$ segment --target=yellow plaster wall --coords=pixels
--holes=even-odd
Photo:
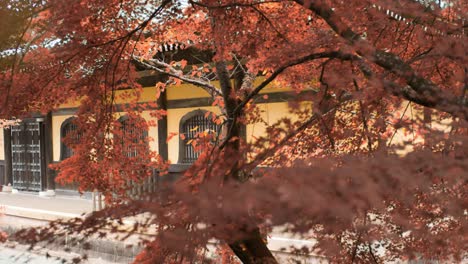
[[[254,142],[256,138],[264,137],[266,134],[266,130],[267,126],[274,124],[281,119],[287,117],[294,121],[298,118],[289,112],[289,106],[287,102],[276,102],[278,103],[273,103],[257,104],[261,112],[261,117],[267,124],[262,123],[258,123],[252,124],[247,125],[246,132],[247,142]],[[302,107],[310,108],[312,106],[311,103],[302,103]]]
[[[203,89],[199,87],[189,84],[180,84],[182,85],[172,86],[168,87],[167,92],[167,100],[189,99],[196,98],[209,97],[210,95]],[[212,83],[216,85],[216,81]]]
[[[415,121],[416,125],[419,125],[419,129],[424,127],[422,121],[424,118],[424,108],[420,106],[413,107],[416,104],[411,104],[403,116],[404,110],[408,104],[408,101],[403,101],[397,111],[395,111],[394,116],[397,119],[403,118],[403,120]],[[423,135],[417,133],[413,133],[411,129],[404,127],[403,128],[395,129],[391,132],[395,134],[390,145],[401,145],[407,142],[411,142],[415,144],[423,144],[426,140]],[[438,114],[437,110],[432,109],[431,112],[432,120],[430,124],[426,124],[429,126],[428,131],[437,131],[441,133],[450,133],[452,126],[453,118],[447,118],[440,120],[437,119],[437,116],[442,113],[440,111]],[[405,155],[414,150],[414,146],[412,144],[408,144],[402,149],[395,152],[400,155]],[[390,138],[387,143],[390,144]]]
[[[167,99],[170,100],[188,99],[197,98],[209,97],[210,95],[203,89],[199,87],[189,84],[183,84],[175,86],[169,86],[167,90]],[[259,93],[263,94],[267,93],[280,92],[291,91],[291,88],[287,87],[281,86],[273,82],[272,82]],[[264,77],[258,77],[254,82],[254,86],[259,85],[264,79]],[[212,81],[212,86],[219,87],[219,81]],[[154,89],[153,87],[149,89]]]
[[[167,88],[167,99],[170,100],[188,99],[208,97],[211,96],[203,89],[194,85],[188,84],[182,84],[178,85],[172,85]],[[134,97],[131,90],[118,90],[115,94],[115,104],[129,103]],[[150,102],[156,100],[156,89],[153,85],[153,87],[144,87],[141,92],[139,102]],[[260,92],[261,94],[278,92],[291,91],[290,87],[285,87],[278,84],[274,82],[272,82]],[[70,101],[63,104],[58,108],[72,108],[80,106],[80,100]],[[258,77],[254,82],[254,87],[261,83],[264,79],[264,77]],[[219,81],[214,81],[210,83],[215,87],[219,87]],[[130,96],[123,96],[121,96],[125,94]]]
[[[116,95],[114,101],[115,104],[122,104],[130,102],[135,99],[134,91],[130,90],[122,90],[116,91]],[[139,102],[145,102],[156,101],[156,88],[154,87],[144,87],[140,92],[140,97],[138,101]]]
[[[287,102],[281,102],[277,103],[259,104],[261,111],[261,116],[270,126],[283,117],[289,117],[295,120],[295,117],[289,113],[289,107]],[[218,108],[209,106],[211,107],[194,107],[190,108],[168,109],[168,136],[172,133],[179,133],[180,121],[182,117],[191,112],[199,109],[213,112],[219,114],[220,112]],[[261,123],[247,125],[247,129],[246,133],[248,142],[251,142],[257,138],[265,136],[266,125]],[[169,160],[174,164],[178,162],[179,154],[179,134],[176,135],[168,143]],[[303,105],[307,108],[307,103]]]
[[[119,90],[115,92],[115,96],[114,100],[115,104],[121,104],[131,102],[135,97],[133,91],[128,89],[129,90]],[[155,101],[156,99],[156,91],[155,87],[146,87],[141,90],[139,102],[144,102]],[[80,100],[76,100],[74,101],[70,100],[70,101],[60,105],[59,109],[62,108],[72,108],[79,107],[80,105]]]
[[[393,140],[391,137],[387,140],[387,145],[391,145],[395,146],[404,144],[406,142],[411,142],[417,144],[424,143],[424,139],[420,135],[412,133],[411,128],[401,127],[403,128],[394,129],[393,128],[391,132],[393,136]],[[408,101],[403,101],[398,109],[393,113],[393,117],[397,120],[401,119],[404,120],[408,120],[411,122],[412,119],[417,120],[423,120],[423,110],[413,107],[413,104],[409,105],[408,110],[404,111],[408,105]],[[401,155],[405,155],[414,150],[413,144],[406,144],[403,149],[398,149],[395,154]]]
[[[75,108],[79,106],[81,102],[80,101],[80,100],[73,101],[71,100],[65,103],[60,105],[59,109],[62,108]]]
[[[180,120],[183,116],[192,111],[200,109],[214,112],[218,114],[220,113],[218,107],[194,107],[190,108],[168,109],[168,135],[171,133],[179,133]],[[270,125],[274,123],[281,118],[286,116],[290,116],[287,103],[283,102],[279,103],[258,104],[262,111],[262,118]],[[52,132],[53,154],[53,161],[60,161],[60,150],[61,144],[60,131],[62,123],[73,115],[58,115],[52,117]],[[264,135],[266,126],[260,123],[247,125],[247,138],[249,142],[255,137],[259,137]],[[173,164],[178,161],[179,147],[179,137],[177,136],[172,138],[168,143],[169,158]],[[154,151],[158,151],[158,144],[157,140],[158,134],[158,130],[156,126],[150,126],[148,135],[154,140],[150,140],[150,149]],[[144,111],[141,116],[147,120],[152,120],[157,123],[157,119],[150,116],[150,111]],[[0,150],[3,150],[3,131],[0,129]],[[125,114],[126,113],[116,113],[116,119]],[[4,151],[0,151],[0,159],[4,159]]]
[[[182,117],[191,112],[199,109],[213,112],[218,114],[220,113],[219,108],[210,106],[208,107],[194,107],[188,108],[170,109],[167,111],[168,117],[168,129],[167,134],[175,133],[179,133],[180,121]],[[281,118],[286,116],[290,116],[288,109],[288,104],[284,102],[277,103],[261,104],[258,106],[263,110],[261,114],[265,121],[270,125],[274,123]],[[61,115],[59,116],[53,116],[52,121],[53,154],[53,161],[60,161],[60,148],[61,144],[60,133],[61,126],[64,121],[73,115]],[[247,125],[247,138],[249,142],[256,137],[264,136],[266,125],[259,123],[255,124]],[[177,135],[171,139],[168,143],[169,160],[173,163],[177,163],[179,152],[179,136]],[[149,135],[152,139],[150,142],[150,149],[154,151],[158,151],[158,131],[157,126],[149,126]],[[150,111],[143,111],[142,116],[146,120],[151,120],[157,123],[157,119],[150,116]],[[116,113],[115,118],[117,119],[126,113]]]
[[[279,92],[283,92],[292,91],[292,89],[290,87],[284,86],[281,85],[276,82],[273,81],[260,91],[260,94],[270,93]],[[255,87],[262,83],[261,82],[265,80],[265,78],[263,77],[257,77],[254,82],[253,85]]]
[[[168,136],[172,133],[179,133],[180,121],[182,117],[191,112],[197,110],[204,110],[213,112],[219,114],[220,112],[218,108],[210,106],[211,107],[198,107],[188,108],[170,109],[167,111],[168,127]],[[179,150],[179,134],[168,141],[168,153],[169,159],[173,165],[178,162]]]
[[[172,86],[168,87],[167,92],[167,99],[169,100],[186,99],[208,97],[210,96],[206,91],[196,86],[188,84],[180,84],[182,85]],[[138,102],[149,102],[156,101],[156,87],[143,87]],[[116,95],[114,100],[116,104],[121,104],[130,102],[134,97],[131,90],[119,90],[121,91],[116,91]],[[79,107],[80,103],[79,101],[71,101],[60,105],[59,109],[60,108],[70,108]]]
[[[52,132],[53,154],[53,161],[60,161],[61,140],[60,136],[60,132],[61,126],[64,121],[73,115],[62,115],[58,116],[52,116]],[[149,145],[150,143],[150,150],[154,151],[158,151],[158,144],[157,139],[158,135],[157,126],[150,126],[149,128],[148,135],[151,139]],[[154,122],[158,122],[156,118],[151,117],[150,111],[144,111],[141,115],[144,119],[148,121],[153,120]],[[126,113],[116,113],[115,117],[117,121],[117,119]]]
[[[53,157],[53,161],[60,161],[60,152],[61,142],[60,131],[62,123],[67,119],[73,116],[71,115],[62,115],[58,116],[52,116],[52,131]]]
[[[252,142],[257,138],[265,136],[266,127],[275,123],[280,119],[284,117],[288,117],[294,120],[297,118],[289,112],[289,107],[287,102],[276,102],[278,103],[257,104],[261,111],[261,117],[265,120],[267,124],[259,123],[247,125],[246,133],[248,142]],[[210,106],[208,107],[198,107],[171,109],[167,110],[168,116],[168,126],[167,135],[174,133],[179,133],[180,120],[185,115],[192,111],[200,109],[214,112],[220,114],[219,108]],[[60,148],[61,144],[60,133],[61,124],[72,115],[59,115],[53,116],[52,121],[53,161],[59,161],[60,157]],[[181,86],[177,87],[171,87],[168,91],[172,90],[172,99],[177,98],[190,98],[190,96],[199,97],[203,90],[193,93],[189,90],[193,88],[198,89],[200,88],[188,86]],[[168,142],[169,159],[173,164],[178,162],[179,148],[179,134]],[[158,130],[156,126],[150,126],[148,135],[153,139],[150,142],[150,149],[154,151],[158,151]],[[391,144],[397,144],[412,139],[412,134],[404,134],[404,129],[397,130],[397,132]],[[0,160],[4,159],[3,142],[3,131],[0,129]],[[150,111],[144,111],[141,116],[147,120],[151,120],[157,123],[156,119],[150,116]],[[414,118],[418,117],[422,119],[422,112],[412,108],[412,113]],[[400,117],[406,104],[402,104],[400,111],[396,111],[395,115]],[[156,94],[151,94],[150,87],[148,92],[144,93],[147,100]],[[448,125],[444,123],[439,130],[447,129]],[[409,109],[404,116],[410,118],[411,112]],[[116,113],[116,119],[125,114],[123,113]],[[416,138],[414,142],[421,142],[422,138]],[[304,106],[310,107],[310,104],[304,103]],[[410,149],[403,151],[405,152],[410,151]]]
[[[174,100],[200,98],[209,97],[209,94],[201,88],[190,84],[180,84],[182,85],[170,86],[167,89],[167,100]],[[167,134],[175,133],[179,133],[179,127],[181,118],[186,114],[197,109],[201,109],[214,112],[219,114],[219,109],[216,107],[199,107],[172,109],[168,109],[168,129]],[[281,118],[286,116],[290,116],[288,109],[288,105],[285,101],[278,103],[259,104],[262,111],[262,116],[267,122],[270,125],[274,123]],[[63,121],[71,116],[54,116],[53,121],[53,155],[54,161],[60,160],[60,128]],[[255,137],[264,136],[266,125],[259,123],[247,126],[247,138],[249,142]],[[169,160],[173,163],[178,162],[179,144],[179,137],[177,136],[168,142]],[[156,87],[143,87],[139,102],[148,102],[156,100]],[[287,87],[281,86],[273,82],[260,92],[263,94],[277,92],[292,91]],[[157,132],[157,127],[150,127],[148,135],[154,139],[150,143],[150,148],[155,151],[158,151]],[[115,102],[118,104],[128,102],[133,97],[121,98],[122,93],[127,93],[131,90],[122,90],[116,92]],[[61,106],[61,108],[74,107],[79,106],[79,102],[70,102]],[[264,81],[264,77],[259,77],[254,81],[254,87]],[[142,116],[147,120],[151,120],[149,111],[145,111]],[[215,87],[219,87],[219,81],[211,82]],[[116,120],[121,115],[125,113],[116,113]]]

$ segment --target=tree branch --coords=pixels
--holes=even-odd
[[[223,97],[222,96],[221,92],[214,86],[210,84],[203,80],[198,79],[189,77],[184,75],[179,71],[174,68],[170,65],[162,61],[156,59],[146,60],[136,56],[133,56],[133,60],[142,66],[146,67],[148,69],[154,70],[168,75],[175,78],[179,79],[183,81],[197,86],[202,88],[210,94],[214,99],[219,96]],[[164,69],[158,68],[163,67]]]
[[[130,37],[137,32],[146,28],[152,19],[156,17],[156,15],[160,13],[165,7],[167,5],[172,1],[168,0],[164,0],[159,6],[159,7],[154,10],[153,13],[151,13],[149,17],[136,27],[132,30],[130,31],[126,34],[121,36],[102,43],[94,44],[87,46],[87,48],[93,48],[103,46],[114,43],[118,41],[120,41]]]
[[[343,19],[336,14],[324,1],[313,1],[293,0],[297,3],[312,11],[323,19],[336,33],[355,47],[357,53],[385,69],[405,80],[414,94],[409,98],[417,98],[418,100],[413,102],[429,107],[433,108],[456,115],[468,120],[468,105],[462,102],[455,96],[446,94],[434,83],[418,75],[409,64],[405,62],[395,54],[377,49],[356,33],[345,23]],[[410,91],[403,91],[399,92],[395,91],[394,94],[404,95],[412,93]],[[304,5],[307,1],[307,6]]]
[[[362,100],[358,100],[359,104],[360,111],[363,127],[364,133],[367,139],[368,151],[371,152],[372,152],[372,141],[369,130],[367,120],[365,114],[364,106]],[[353,82],[355,89],[358,93],[359,90],[359,87],[357,82],[356,79],[353,78]]]
[[[203,7],[209,9],[221,9],[237,7],[251,7],[264,4],[273,3],[278,3],[282,1],[282,0],[259,1],[258,2],[248,3],[232,3],[226,4],[212,5],[202,4],[202,3],[191,0],[189,0],[189,3],[194,6],[198,6]]]
[[[358,59],[358,57],[354,55],[348,54],[343,53],[339,51],[333,51],[329,52],[325,52],[315,53],[299,58],[288,63],[282,66],[277,69],[265,80],[260,84],[249,94],[246,97],[237,107],[234,111],[236,115],[240,113],[245,105],[246,105],[263,89],[275,79],[279,75],[285,70],[291,67],[310,61],[317,59],[328,58],[338,58],[342,60],[349,60]]]

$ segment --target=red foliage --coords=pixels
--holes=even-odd
[[[0,118],[23,117],[32,112],[47,112],[70,100],[81,100],[76,121],[81,133],[79,142],[73,142],[73,134],[66,141],[76,154],[56,166],[61,182],[78,182],[81,190],[99,190],[117,207],[93,216],[94,221],[67,223],[73,229],[88,232],[111,216],[119,218],[142,213],[153,215],[146,226],[157,230],[155,241],[147,241],[147,249],[138,256],[136,262],[161,263],[200,260],[210,239],[223,240],[243,262],[273,261],[257,228],[283,226],[289,231],[305,235],[312,233],[317,242],[312,249],[334,262],[379,262],[399,259],[418,258],[458,261],[466,256],[467,184],[466,122],[468,118],[466,94],[466,1],[450,1],[450,6],[438,6],[436,2],[416,1],[319,0],[315,1],[195,0],[182,4],[177,1],[49,0],[50,6],[33,20],[28,33],[19,38],[24,51],[0,77],[0,90],[4,95]],[[127,194],[130,184],[144,180],[154,168],[165,172],[169,163],[148,149],[148,140],[139,132],[151,126],[139,115],[156,104],[138,104],[141,88],[137,80],[140,69],[151,70],[168,78],[155,86],[158,98],[170,84],[189,83],[208,91],[221,114],[208,113],[206,117],[223,126],[220,134],[200,133],[190,142],[201,155],[174,187],[146,201],[132,201]],[[268,101],[270,96],[258,96],[267,85],[291,86],[290,115],[270,124],[262,116],[261,100]],[[214,53],[212,60],[189,66],[187,58],[177,61],[159,56],[163,45],[184,45]],[[451,119],[449,132],[434,130],[415,112],[433,108],[433,121]],[[128,101],[126,122],[136,128],[135,133],[125,132],[123,123],[115,122],[115,99]],[[246,141],[242,137],[242,126],[265,123],[265,136]],[[397,146],[395,136],[403,132],[407,141]],[[151,114],[159,119],[165,118],[167,111],[160,109]],[[117,99],[115,90],[134,87]],[[49,39],[58,39],[58,45],[43,45]],[[34,50],[24,43],[37,44]]]

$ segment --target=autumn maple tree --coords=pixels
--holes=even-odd
[[[144,213],[152,215],[146,226],[157,230],[154,240],[145,242],[147,249],[137,257],[136,263],[164,263],[202,259],[207,242],[214,237],[244,263],[278,263],[264,241],[271,227],[279,227],[318,241],[310,250],[338,263],[372,263],[419,258],[458,261],[466,257],[468,168],[466,144],[467,99],[466,15],[468,10],[466,1],[313,0],[309,1],[211,0],[170,1],[94,0],[49,0],[42,2],[41,10],[29,18],[28,28],[18,41],[14,59],[0,77],[2,97],[1,118],[22,117],[34,112],[48,113],[71,99],[81,101],[76,122],[80,130],[79,140],[67,139],[75,155],[55,166],[59,173],[57,181],[80,183],[80,190],[99,190],[116,206],[91,216],[92,220],[77,220],[63,224],[78,232],[94,232],[109,219]],[[121,141],[139,149],[142,142],[129,137],[115,121],[116,90],[134,87],[119,96],[129,101],[127,111],[132,122],[141,127],[152,126],[138,116],[147,108],[137,102],[141,89],[138,71],[149,70],[163,77],[155,86],[159,96],[173,85],[189,83],[207,91],[220,114],[210,113],[206,116],[223,127],[218,134],[201,134],[193,143],[200,157],[171,188],[142,200],[134,200],[126,195],[129,184],[143,180],[155,168],[164,174],[169,163],[157,153],[140,150],[138,157],[125,155]],[[246,125],[262,122],[258,100],[262,91],[271,84],[292,88],[289,114],[267,128],[263,137],[246,142],[241,133]],[[164,45],[176,46],[178,50],[192,49],[208,55],[204,61],[194,63],[185,58],[176,60],[164,55]],[[396,143],[395,134],[399,131],[410,133],[411,140]],[[445,121],[448,132],[431,128],[431,124]],[[157,119],[165,118],[166,112],[161,109],[152,112]]]

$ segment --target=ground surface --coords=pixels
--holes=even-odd
[[[83,213],[87,213],[92,211],[92,201],[88,199],[84,199],[79,197],[68,197],[64,196],[48,197],[41,197],[36,194],[27,194],[19,193],[15,194],[5,193],[0,192],[0,205],[12,206],[17,207],[33,209],[38,210],[43,210],[55,212],[59,212],[65,214],[81,215]]]
[[[26,247],[20,246],[15,248],[11,248],[0,246],[0,264],[54,264],[71,263],[74,258],[79,256],[76,254],[72,254],[61,251],[55,251],[47,250],[47,251],[51,257],[45,257],[46,250],[35,250],[32,252],[28,251]],[[110,262],[97,258],[92,258],[86,261],[80,263],[87,264],[110,264],[116,262]]]
[[[12,194],[0,193],[0,228],[7,232],[21,229],[21,228],[42,226],[48,224],[47,220],[64,219],[68,219],[81,216],[84,213],[90,213],[93,208],[91,200],[78,197],[57,196],[53,197],[41,197],[36,194],[20,193]],[[85,263],[95,264],[122,263],[127,263],[132,262],[134,255],[138,253],[141,249],[138,245],[142,234],[134,234],[124,242],[116,238],[109,237],[103,240],[96,237],[87,237],[92,243],[92,252],[87,251],[91,259]],[[71,260],[79,255],[75,253],[68,253],[56,248],[50,248],[46,250],[42,250],[30,252],[25,246],[22,247],[10,248],[0,245],[0,264],[18,264],[22,263],[43,264],[59,264],[63,258],[71,264]],[[269,237],[269,246],[271,250],[275,252],[280,263],[299,263],[303,264],[318,263],[327,263],[323,259],[309,256],[305,257],[299,257],[295,256],[295,261],[290,260],[291,255],[286,252],[278,252],[283,248],[290,248],[290,246],[294,246],[298,248],[304,247],[308,247],[314,244],[314,240],[304,240],[291,234],[284,233],[281,229],[274,231],[271,237]],[[44,258],[47,252],[62,259],[57,260],[56,258]],[[72,248],[73,252],[84,253],[82,248]],[[138,217],[128,220],[132,223],[139,220]]]
[[[13,242],[9,242],[6,244],[0,244],[0,264],[21,264],[25,263],[38,264],[58,264],[63,262],[66,263],[72,263],[72,259],[80,256],[77,252],[84,253],[90,255],[90,260],[79,263],[90,264],[106,264],[115,263],[120,264],[132,262],[133,258],[109,254],[109,252],[93,251],[88,251],[84,252],[76,248],[71,249],[73,253],[65,252],[61,246],[61,249],[55,248],[57,245],[48,245],[47,249],[36,247],[32,251],[28,249],[28,246],[23,245],[19,245]],[[22,228],[33,227],[38,227],[47,225],[48,221],[5,215],[1,215],[0,218],[0,228],[7,232],[11,232]],[[138,240],[137,237],[129,237],[130,243],[137,244]],[[53,256],[46,259],[46,254]],[[107,247],[112,249],[112,243]],[[104,247],[104,243],[98,242]]]

